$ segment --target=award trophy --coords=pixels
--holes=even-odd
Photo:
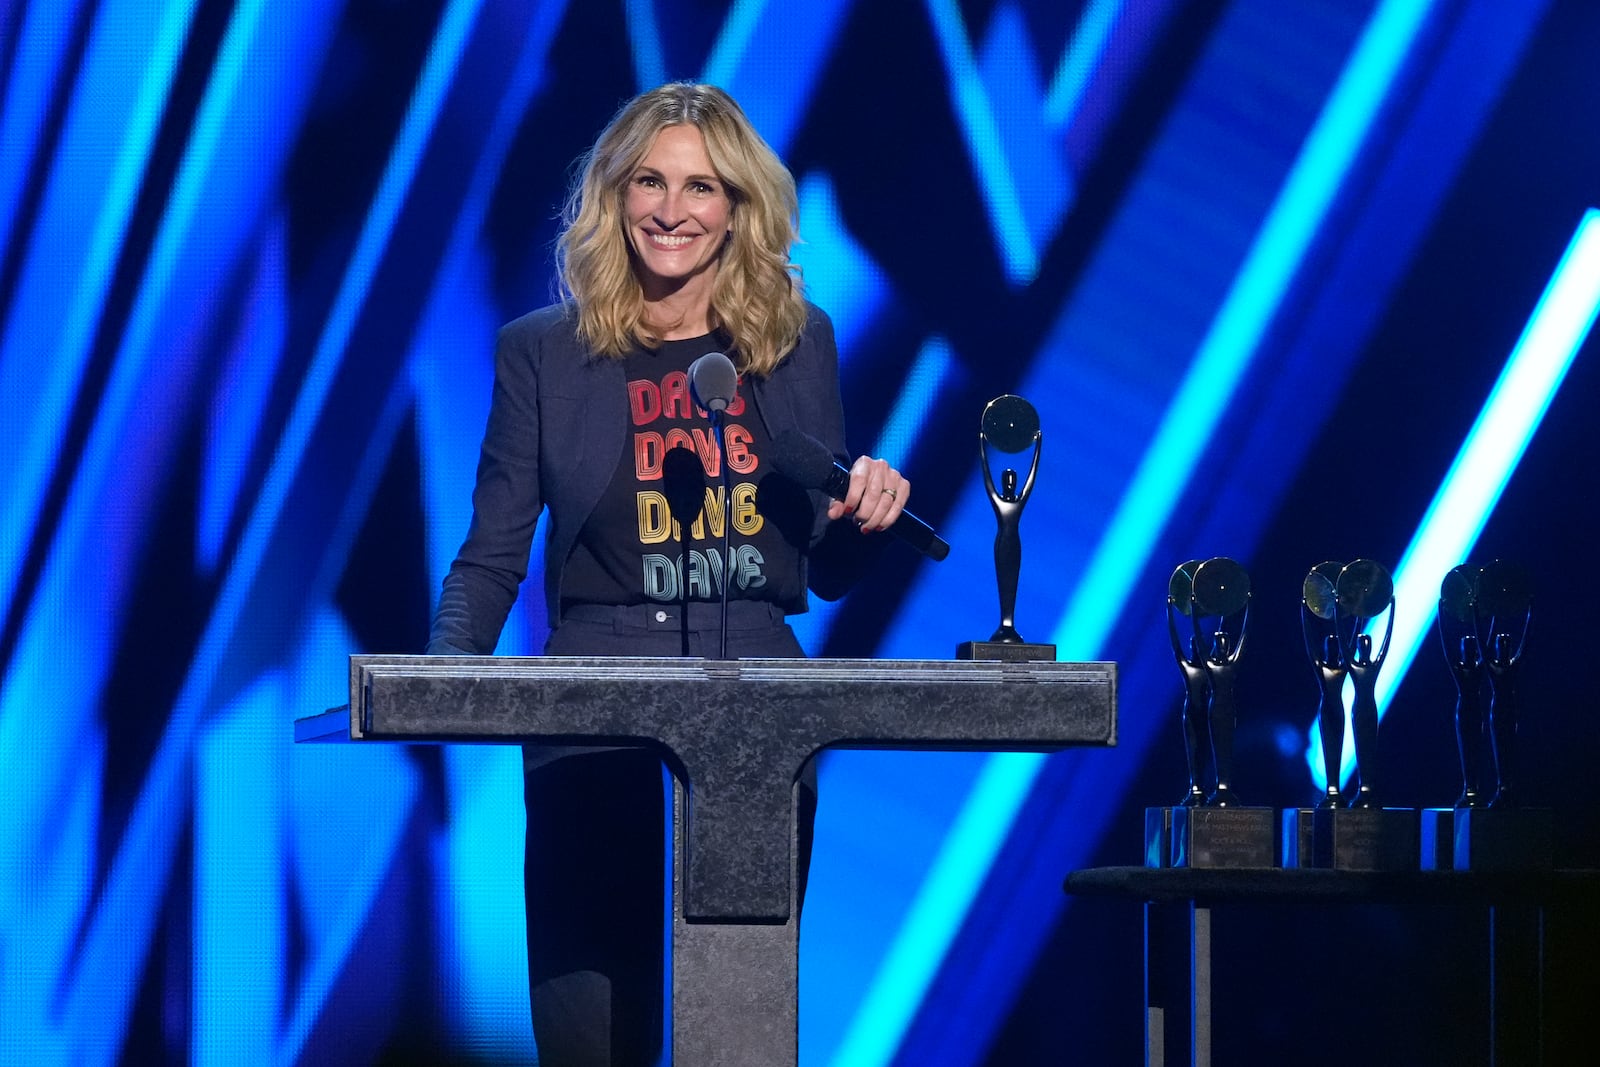
[[[1055,645],[1025,642],[1015,628],[1015,607],[1021,562],[1020,517],[1035,482],[1042,445],[1042,434],[1036,409],[1022,397],[1007,394],[988,402],[982,414],[979,437],[981,465],[986,489],[998,524],[994,553],[1001,616],[999,626],[986,642],[963,642],[957,649],[958,660],[1055,661]],[[1019,490],[1017,469],[1005,467],[997,489],[992,473],[988,449],[990,445],[1010,455],[1032,448],[1033,453],[1028,474]]]
[[[1342,692],[1349,669],[1342,652],[1343,644],[1336,625],[1336,583],[1343,568],[1343,564],[1328,561],[1314,567],[1303,582],[1302,629],[1308,654],[1317,672],[1320,692],[1318,716],[1327,794],[1318,806],[1325,808],[1336,808],[1342,805],[1341,772],[1346,716]]]
[[[1237,718],[1237,672],[1243,649],[1251,595],[1248,575],[1235,560],[1220,557],[1202,562],[1192,561],[1177,568],[1168,584],[1168,623],[1173,652],[1186,681],[1183,722],[1190,779],[1189,792],[1180,807],[1147,810],[1146,862],[1159,859],[1161,829],[1169,828],[1171,866],[1248,868],[1275,866],[1275,847],[1272,808],[1242,806],[1233,792],[1234,735]],[[1207,747],[1212,787],[1207,795]],[[1180,634],[1181,618],[1188,619],[1187,634]]]
[[[1459,869],[1512,869],[1549,868],[1553,860],[1553,824],[1550,810],[1521,808],[1515,789],[1515,740],[1519,721],[1518,683],[1531,616],[1532,589],[1525,571],[1513,564],[1496,561],[1480,570],[1456,567],[1441,588],[1440,631],[1445,635],[1448,615],[1453,633],[1469,618],[1472,631],[1459,635],[1454,655],[1447,635],[1446,652],[1458,686],[1457,727],[1463,767],[1464,793],[1453,812],[1453,865]],[[1485,804],[1480,787],[1485,724],[1493,763],[1494,792]],[[1481,701],[1483,679],[1488,682],[1489,704],[1486,724]]]
[[[1462,791],[1455,803],[1454,808],[1473,808],[1485,804],[1480,789],[1480,771],[1483,765],[1486,724],[1481,696],[1484,682],[1484,660],[1475,620],[1479,568],[1461,564],[1449,571],[1442,582],[1438,614],[1438,626],[1445,653],[1457,690],[1455,729],[1463,782]]]
[[[1378,674],[1386,658],[1394,623],[1394,589],[1389,572],[1375,561],[1358,559],[1340,569],[1334,584],[1333,632],[1353,696],[1349,715],[1356,756],[1358,787],[1346,810],[1335,806],[1320,806],[1313,815],[1312,861],[1316,866],[1363,870],[1415,869],[1419,865],[1417,816],[1415,810],[1381,807],[1378,712],[1375,692]],[[1334,769],[1329,786],[1337,785],[1339,756],[1324,755]],[[1375,648],[1371,628],[1382,618],[1384,634]]]
[[[1180,634],[1178,618],[1193,618],[1193,577],[1203,561],[1192,560],[1178,566],[1169,580],[1167,603],[1167,623],[1172,650],[1184,680],[1184,702],[1181,714],[1189,787],[1179,807],[1197,807],[1204,804],[1209,793],[1211,778],[1209,707],[1210,683],[1202,647],[1192,634]],[[1164,867],[1171,864],[1172,807],[1146,808],[1145,866]]]
[[[1451,569],[1441,582],[1437,621],[1441,642],[1457,691],[1454,724],[1462,776],[1462,791],[1452,808],[1425,808],[1421,813],[1421,861],[1425,869],[1451,869],[1454,865],[1455,811],[1483,806],[1485,801],[1480,788],[1487,728],[1482,697],[1485,680],[1482,647],[1477,634],[1476,603],[1480,568],[1464,564]]]
[[[1355,747],[1359,788],[1349,804],[1352,809],[1373,809],[1378,807],[1378,762],[1377,743],[1379,717],[1375,694],[1377,676],[1387,654],[1394,623],[1393,583],[1388,573],[1381,565],[1369,560],[1356,560],[1341,570],[1335,588],[1336,627],[1339,631],[1341,650],[1354,693],[1350,715]],[[1386,616],[1386,628],[1380,648],[1374,654],[1372,637],[1365,628],[1381,616]]]
[[[1341,772],[1346,722],[1343,689],[1349,671],[1337,625],[1336,584],[1345,564],[1327,560],[1312,568],[1303,581],[1301,618],[1304,644],[1319,685],[1318,725],[1326,787],[1325,794],[1318,807],[1324,810],[1342,807]],[[1283,815],[1283,854],[1285,866],[1308,866],[1312,864],[1313,808],[1288,808]]]
[[[1185,698],[1182,715],[1189,788],[1180,806],[1195,807],[1206,803],[1210,778],[1210,727],[1209,708],[1210,690],[1209,675],[1202,648],[1193,635],[1179,635],[1177,616],[1192,617],[1193,575],[1203,561],[1192,560],[1177,568],[1169,581],[1167,620],[1171,645],[1185,682]]]

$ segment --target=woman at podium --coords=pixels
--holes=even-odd
[[[846,452],[835,340],[828,316],[806,300],[790,251],[796,237],[797,196],[792,176],[731,97],[716,87],[674,82],[625,103],[581,161],[556,250],[562,302],[522,316],[498,332],[492,402],[477,469],[471,526],[443,584],[427,647],[430,654],[491,654],[526,573],[536,526],[542,516],[549,655],[795,657],[804,655],[785,617],[806,610],[808,590],[833,600],[867,567],[882,538],[864,537],[893,525],[909,500],[910,483],[886,461]],[[662,1043],[666,811],[662,767],[652,750],[526,750],[525,756],[527,927],[534,1030],[543,1066],[653,1064]],[[774,471],[774,452],[791,446],[797,431],[816,439],[848,472],[848,489],[836,500]]]

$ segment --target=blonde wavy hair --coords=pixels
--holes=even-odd
[[[716,86],[677,82],[640,94],[621,108],[578,164],[580,171],[567,199],[557,250],[558,285],[578,307],[578,334],[593,351],[606,357],[620,358],[639,344],[653,348],[661,343],[646,321],[643,291],[634,268],[624,204],[628,184],[661,130],[669,126],[692,125],[702,133],[709,157],[731,200],[730,236],[723,245],[711,295],[711,322],[732,338],[730,356],[741,370],[763,376],[771,372],[799,340],[807,315],[799,269],[788,257],[797,237],[797,196],[793,177],[730,95]]]

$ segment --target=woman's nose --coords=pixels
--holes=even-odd
[[[681,224],[685,219],[685,214],[682,208],[682,195],[676,191],[668,190],[662,197],[656,208],[655,217],[656,222],[664,228],[670,230]]]

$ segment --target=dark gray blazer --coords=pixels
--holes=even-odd
[[[615,471],[629,423],[623,361],[592,356],[576,338],[576,309],[561,303],[523,316],[502,328],[498,336],[493,397],[476,475],[472,526],[445,580],[428,643],[428,654],[491,654],[527,571],[534,532],[541,511],[548,513],[545,547],[545,599],[552,626],[558,617],[563,572],[580,532]],[[836,344],[831,322],[822,310],[808,304],[808,320],[799,344],[766,379],[749,379],[751,402],[770,435],[797,428],[822,441],[847,466]],[[864,569],[884,539],[836,534],[852,524],[827,522],[825,496],[813,491],[808,500],[811,535],[804,583],[825,599],[837,599]],[[783,607],[791,614],[807,610],[803,599]]]

